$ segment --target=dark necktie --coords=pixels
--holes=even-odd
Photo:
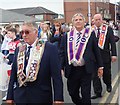
[[[28,46],[28,50],[26,54],[26,56],[27,58],[25,59],[29,59],[30,54],[30,50],[32,47],[33,46]]]
[[[101,37],[100,36],[100,28],[96,29],[98,30],[97,34],[97,38]]]
[[[25,61],[24,65],[25,63],[24,70],[25,75],[26,73],[26,67],[28,63],[28,61],[30,54],[30,50],[32,47],[33,46],[28,46],[28,49],[25,55]]]
[[[77,48],[79,42],[80,42],[81,33],[77,33],[76,45]]]

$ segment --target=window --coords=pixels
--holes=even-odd
[[[41,15],[35,15],[35,19],[36,18],[40,20],[43,20],[43,17],[45,16]]]
[[[98,6],[96,11],[97,11],[98,14],[99,12],[99,8]]]

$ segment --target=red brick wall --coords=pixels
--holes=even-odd
[[[86,20],[87,23],[88,19],[88,15],[87,17],[88,11],[88,2],[64,2],[64,8],[65,22],[70,23],[71,21],[72,16],[76,13],[80,13],[79,12],[83,14],[85,16]],[[95,13],[97,13],[96,9],[97,7],[102,8],[108,10],[109,8],[109,4],[108,4],[101,2],[92,2],[90,3],[91,13],[92,14],[91,18],[92,20],[92,16],[93,17]]]
[[[109,7],[110,11],[111,15],[112,13],[111,20],[115,20],[115,5],[110,3],[110,9]]]

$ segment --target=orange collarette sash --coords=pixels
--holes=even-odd
[[[104,24],[103,23],[101,34],[100,32],[100,36],[98,41],[98,45],[102,50],[104,47],[105,42],[106,38],[107,30],[108,26]]]

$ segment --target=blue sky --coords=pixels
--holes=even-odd
[[[19,8],[32,7],[41,6],[46,8],[54,12],[61,14],[63,14],[64,9],[63,5],[63,1],[65,0],[0,0],[0,8],[4,9],[8,9]],[[113,3],[116,1],[116,2],[120,1],[120,0],[109,0]]]

